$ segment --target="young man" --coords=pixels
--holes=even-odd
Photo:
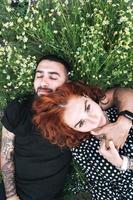
[[[55,145],[44,139],[41,136],[32,123],[32,108],[31,108],[34,97],[29,96],[29,97],[20,102],[16,100],[9,104],[6,110],[2,121],[4,127],[2,137],[2,171],[6,194],[7,199],[14,200],[47,200],[62,199],[61,195],[71,159],[71,152],[67,149],[61,149]],[[67,75],[70,69],[70,67],[68,63],[61,59],[51,55],[42,58],[39,62],[37,66],[34,83],[35,92],[38,96],[47,94],[54,91],[67,80],[68,76]]]
[[[67,149],[61,149],[47,140],[41,137],[40,133],[32,123],[32,102],[35,98],[31,96],[21,101],[16,100],[10,104],[8,106],[5,111],[4,116],[2,120],[3,125],[2,144],[2,151],[1,155],[2,159],[2,171],[3,177],[6,193],[7,200],[57,200],[62,199],[62,192],[65,180],[68,170],[71,159],[71,152]],[[35,76],[34,85],[35,92],[37,96],[45,95],[56,90],[61,85],[68,80],[68,73],[70,69],[69,64],[65,61],[55,56],[50,55],[44,57],[38,62]],[[118,93],[115,98],[116,101],[118,96],[120,100],[123,99],[123,92]],[[126,123],[128,128],[131,126],[130,119]],[[127,138],[127,127],[123,132]],[[120,122],[115,124],[113,129],[117,128]],[[106,102],[103,102],[103,105],[108,104],[110,100]],[[126,107],[121,106],[121,109]],[[114,99],[114,96],[110,97]],[[126,120],[123,117],[122,120]],[[107,131],[109,130],[103,129]]]

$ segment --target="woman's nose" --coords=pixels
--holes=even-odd
[[[89,114],[88,113],[86,117],[88,121],[94,123],[96,121],[97,117],[95,113],[91,114],[93,113]]]

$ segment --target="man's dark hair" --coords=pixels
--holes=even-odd
[[[67,73],[71,71],[71,65],[66,61],[62,58],[57,56],[58,55],[54,55],[51,54],[43,56],[38,60],[37,65],[37,67],[39,63],[44,60],[48,60],[58,62],[64,65],[65,69],[66,69]]]

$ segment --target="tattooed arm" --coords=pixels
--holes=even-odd
[[[111,139],[112,140],[116,148],[118,149],[123,147],[128,136],[129,131],[132,125],[132,120],[128,119],[127,118],[123,116],[119,116],[116,122],[108,124],[98,130],[95,134],[100,135],[105,135],[106,133],[106,147],[110,148],[109,147],[108,143]],[[131,112],[133,112],[133,89],[131,88],[115,88],[108,90],[106,93],[106,97],[100,103],[100,105],[102,108],[104,110],[114,105],[117,106],[118,110],[121,111],[127,110]]]
[[[16,191],[14,175],[14,163],[13,159],[14,147],[14,139],[15,135],[7,130],[7,129],[3,127],[2,132],[2,138],[1,155],[1,167],[2,175],[4,183],[6,194],[7,200],[19,200],[18,195],[17,197]]]

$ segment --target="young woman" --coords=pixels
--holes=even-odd
[[[80,165],[85,173],[88,180],[88,186],[90,191],[92,195],[92,200],[129,200],[133,199],[133,168],[132,164],[133,152],[133,128],[130,129],[129,135],[127,139],[123,148],[117,151],[112,142],[109,143],[109,149],[106,149],[105,144],[105,140],[101,141],[99,140],[100,136],[96,135],[98,129],[102,127],[108,123],[115,122],[118,117],[118,112],[116,108],[109,108],[106,112],[101,109],[99,103],[105,96],[104,92],[100,88],[93,86],[88,86],[78,82],[71,82],[65,84],[56,91],[56,92],[45,97],[38,98],[34,103],[33,106],[35,113],[33,120],[36,125],[40,129],[43,136],[51,141],[52,143],[57,144],[61,147],[67,146],[72,149],[72,151],[74,158]],[[105,139],[106,135],[104,133],[104,139]]]

